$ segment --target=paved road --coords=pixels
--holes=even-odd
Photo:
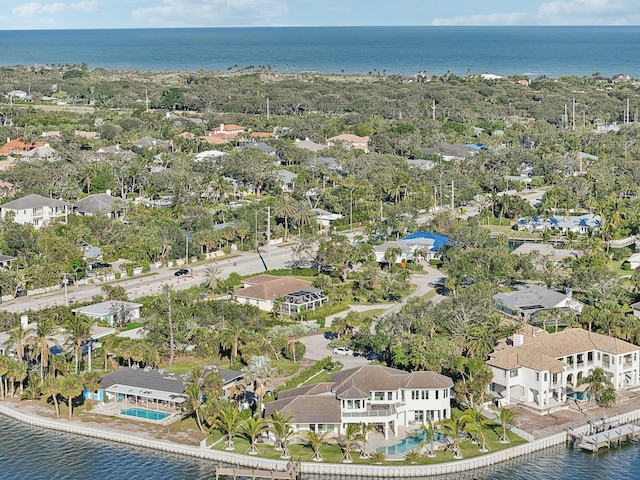
[[[312,361],[314,363],[330,355],[334,361],[340,361],[344,366],[344,368],[349,368],[356,367],[368,364],[369,362],[366,358],[359,356],[354,356],[336,355],[332,353],[332,349],[328,347],[330,340],[323,334],[310,335],[299,340],[306,345],[306,351],[304,359]]]
[[[134,299],[146,295],[152,295],[160,293],[164,284],[172,285],[176,290],[182,290],[204,282],[207,266],[211,264],[218,266],[221,280],[227,278],[230,273],[235,272],[241,275],[247,275],[264,271],[264,266],[257,253],[253,252],[239,252],[233,258],[216,260],[206,263],[198,264],[192,267],[193,276],[186,276],[176,277],[174,274],[177,268],[164,268],[154,269],[147,275],[108,283],[124,287],[130,299]],[[28,310],[38,310],[52,306],[65,304],[65,291],[61,291],[34,297],[21,297],[4,303],[0,308],[10,312],[20,312]],[[291,247],[271,247],[271,252],[262,251],[263,258],[270,269],[284,268],[286,262],[291,261]],[[102,295],[102,284],[67,288],[67,298],[76,302],[85,302],[97,295]]]

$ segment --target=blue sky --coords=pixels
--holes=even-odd
[[[45,0],[39,1],[17,0],[2,0],[0,7],[0,30],[25,29],[116,28],[248,26],[411,25],[444,26],[455,25],[640,25],[640,0],[634,0]]]

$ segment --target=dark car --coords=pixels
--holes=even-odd
[[[179,269],[173,274],[176,276],[182,276],[190,274],[188,269]]]
[[[94,262],[90,264],[90,266],[92,270],[104,268],[110,268],[112,264],[100,262]]]

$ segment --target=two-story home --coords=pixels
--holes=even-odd
[[[0,215],[3,220],[9,212],[13,212],[13,219],[16,223],[23,224],[31,224],[37,229],[49,223],[51,219],[59,217],[66,217],[70,211],[70,205],[64,201],[45,197],[35,194],[30,194],[2,205],[0,208]]]
[[[453,381],[448,377],[434,372],[426,371],[409,372],[378,365],[366,365],[337,372],[331,375],[332,381],[279,392],[277,400],[266,405],[265,413],[268,418],[276,410],[283,414],[292,414],[294,430],[330,431],[341,435],[349,424],[367,423],[381,430],[387,439],[390,431],[397,437],[399,426],[421,425],[429,420],[438,421],[451,416],[450,400]]]
[[[544,414],[567,406],[567,398],[582,399],[584,395],[578,384],[581,379],[589,375],[594,368],[602,368],[616,390],[639,385],[640,359],[640,347],[625,341],[579,328],[568,328],[560,332],[549,334],[543,330],[533,327],[523,327],[523,329],[497,347],[486,363],[491,369],[493,376],[489,389],[500,404],[519,404]]]

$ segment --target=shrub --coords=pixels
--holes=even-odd
[[[304,356],[306,352],[306,347],[301,341],[296,341],[293,345],[295,353],[295,360],[300,361]],[[282,352],[283,357],[289,360],[293,360],[294,356],[293,352],[290,346],[286,346]]]
[[[331,357],[325,357],[324,359],[317,361],[314,365],[291,378],[283,384],[275,388],[270,394],[265,397],[265,402],[271,401],[277,399],[277,393],[280,391],[291,389],[296,387],[304,383],[323,369],[333,368],[333,362]]]

